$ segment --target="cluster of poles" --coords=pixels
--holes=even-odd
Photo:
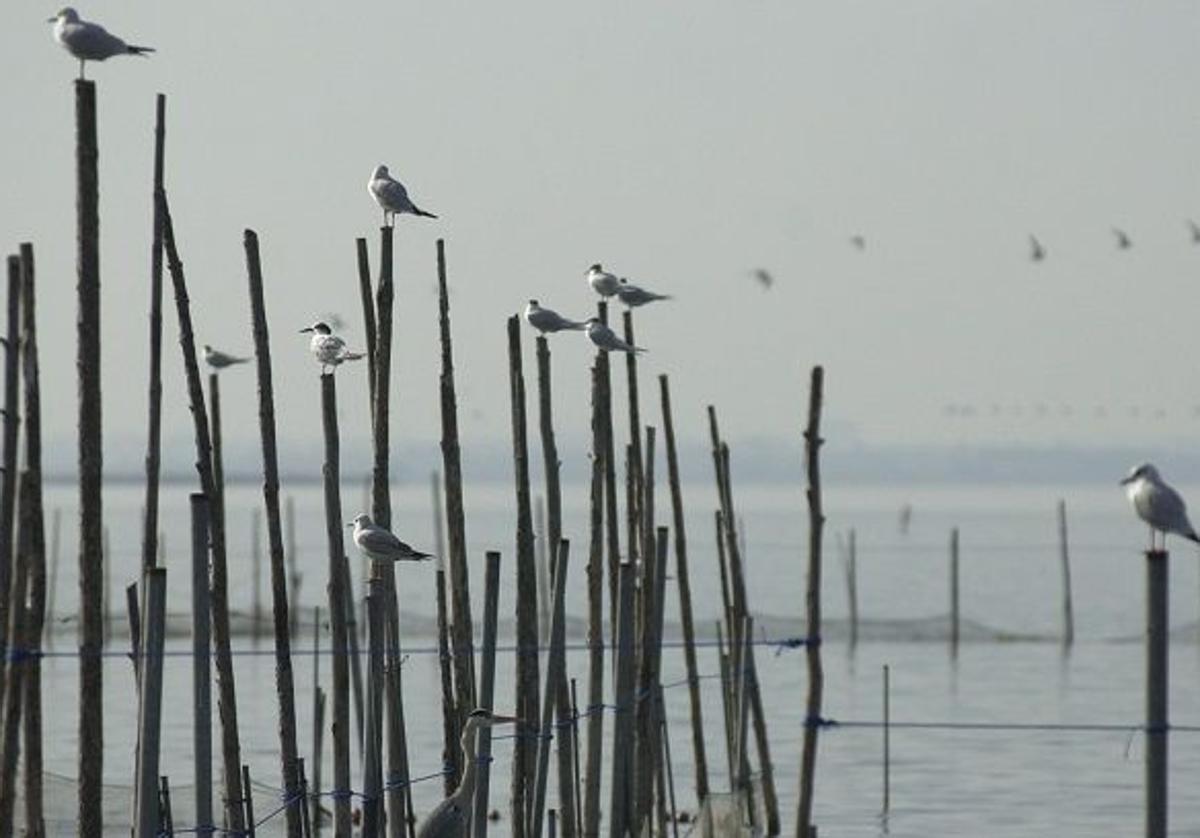
[[[562,500],[553,419],[551,352],[544,335],[536,343],[538,424],[544,461],[548,584],[540,597],[531,497],[527,405],[519,319],[507,321],[516,506],[516,685],[508,829],[513,836],[596,836],[602,831],[602,770],[611,771],[603,820],[610,836],[666,834],[678,821],[660,674],[668,560],[673,544],[687,667],[697,797],[702,811],[711,791],[702,716],[688,575],[688,556],[668,378],[658,377],[673,526],[659,526],[655,505],[657,429],[639,416],[637,357],[627,354],[629,433],[624,453],[624,518],[620,514],[610,358],[600,350],[591,369],[592,398],[589,539],[586,557],[587,615],[586,706],[581,713],[576,682],[566,666],[564,605],[571,551],[562,529]],[[332,670],[331,696],[314,673],[311,781],[298,745],[291,643],[297,620],[295,567],[287,568],[280,499],[270,344],[258,237],[246,229],[244,243],[256,367],[274,648],[282,803],[276,812],[289,836],[319,835],[327,803],[336,837],[352,835],[357,800],[363,836],[467,834],[418,830],[411,777],[405,727],[396,573],[391,563],[371,562],[365,597],[366,653],[361,655],[343,523],[336,377],[320,375],[324,444],[323,476],[329,562],[327,588]],[[219,382],[214,372],[205,389],[197,359],[186,279],[164,181],[166,100],[160,93],[156,105],[149,327],[150,364],[141,573],[128,598],[138,702],[138,729],[131,823],[134,836],[173,834],[170,783],[160,770],[167,574],[158,537],[164,272],[172,285],[193,427],[199,490],[191,496],[196,831],[255,834],[250,768],[241,754],[230,625]],[[17,776],[23,777],[24,833],[45,835],[42,794],[40,665],[47,585],[42,493],[33,247],[25,244],[9,261],[0,514],[0,711],[0,834],[14,833]],[[95,82],[75,81],[78,210],[79,610],[78,833],[101,835],[104,732],[102,668],[106,605],[101,443],[99,226]],[[438,240],[443,486],[434,486],[441,530],[443,496],[446,547],[435,571],[442,696],[444,789],[452,797],[468,771],[461,754],[475,754],[472,836],[487,834],[491,739],[485,727],[470,748],[459,748],[471,711],[493,707],[501,553],[486,552],[483,637],[476,668],[445,248]],[[743,826],[779,835],[782,827],[754,655],[753,626],[737,529],[729,448],[708,408],[718,500],[715,517],[724,612],[719,627],[726,766]],[[373,521],[390,528],[390,411],[394,287],[392,226],[381,227],[378,279],[373,282],[367,240],[358,238],[356,254],[366,336],[373,459],[370,500]],[[811,521],[807,605],[810,637],[819,637],[822,522],[818,449],[823,376],[813,369],[806,441]],[[810,836],[818,724],[805,725],[797,835]],[[809,643],[808,719],[820,717],[820,644]],[[215,670],[220,792],[214,815],[210,677]],[[332,739],[332,790],[324,793],[321,760],[326,732]],[[357,739],[363,788],[351,788],[350,752]],[[546,808],[551,762],[555,764],[558,807]],[[633,344],[633,314],[624,312],[625,340]],[[603,709],[613,722],[607,744]]]

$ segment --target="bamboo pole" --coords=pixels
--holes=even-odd
[[[3,431],[3,470],[0,474],[0,656],[6,653],[10,636],[9,629],[10,590],[14,564],[16,496],[17,490],[18,434],[21,410],[19,400],[20,340],[19,329],[21,297],[21,261],[19,255],[13,254],[7,258],[7,328],[3,343],[5,349]],[[4,694],[5,667],[0,666],[0,695]]]
[[[301,815],[302,834],[303,838],[311,838],[312,832],[309,818],[308,799],[308,783],[305,771],[305,762],[303,758],[299,758],[297,762],[297,768],[299,787],[300,800],[302,801],[299,807]]]
[[[732,686],[730,668],[730,655],[727,651],[725,636],[721,621],[717,621],[715,625],[723,713],[727,775],[730,781],[730,790],[733,791],[737,773],[734,766],[736,744],[734,734],[734,715],[732,699]]]
[[[446,562],[440,477],[436,471],[431,474],[431,495],[433,514],[434,552],[437,564],[435,583],[439,661],[439,669],[442,691],[444,791],[446,796],[452,794],[465,767],[459,764],[459,733],[450,648],[450,629],[447,596]]]
[[[648,536],[642,530],[643,517],[642,513],[643,465],[637,371],[637,360],[635,352],[625,352],[628,397],[627,401],[631,452],[630,462],[633,478],[632,484],[635,489],[635,496],[633,500],[634,510],[628,517],[630,524],[628,553],[631,561],[638,562],[639,553],[644,549],[643,539],[654,537],[652,533]],[[636,346],[631,309],[627,308],[623,313],[624,340],[631,346]]]
[[[328,595],[331,626],[331,647],[333,678],[333,778],[334,828],[336,838],[351,838],[350,790],[350,743],[349,668],[348,662],[349,642],[345,608],[349,597],[345,587],[342,511],[340,496],[340,447],[338,429],[335,380],[333,374],[322,374],[321,379],[322,408],[325,454],[323,473],[329,567]]]
[[[671,825],[673,837],[678,838],[679,833],[678,829],[679,817],[676,800],[669,732],[662,685],[658,684],[657,689],[656,703],[659,712],[660,728],[660,737],[662,745],[662,754],[660,758],[665,768],[669,810],[669,821]],[[664,835],[666,830],[660,830]]]
[[[499,594],[501,554],[497,551],[488,551],[485,560],[485,600],[479,690],[479,706],[484,709],[492,710],[493,701]],[[476,750],[479,763],[476,790],[472,808],[471,831],[473,838],[487,838],[491,751],[491,727],[483,726],[477,735]]]
[[[230,829],[244,829],[243,813],[237,802],[242,796],[240,773],[240,755],[234,674],[230,649],[230,628],[228,607],[224,520],[221,504],[212,500],[219,497],[214,477],[212,450],[204,398],[196,356],[185,277],[176,246],[171,215],[165,193],[159,193],[166,257],[173,284],[178,315],[181,345],[194,426],[197,458],[196,464],[203,492],[210,500],[210,536],[211,552],[210,599],[218,692],[218,708],[221,721],[226,813],[227,824]]]
[[[158,514],[161,447],[162,287],[163,273],[162,222],[157,195],[164,189],[165,121],[166,96],[160,93],[156,97],[155,136],[155,150],[153,170],[153,210],[150,285],[149,337],[150,355],[148,398],[147,448],[145,460],[146,487],[145,492],[142,543],[142,567],[154,567],[157,559]]]
[[[6,655],[6,675],[3,694],[3,726],[0,730],[0,835],[14,835],[13,827],[21,727],[21,700],[29,655],[28,621],[24,605],[27,595],[31,546],[31,505],[28,499],[32,488],[28,471],[22,470],[18,490],[20,506],[16,535],[15,559],[10,580],[10,597],[8,637],[12,647]]]
[[[359,288],[364,320],[364,334],[367,350],[369,406],[372,410],[372,422],[374,418],[373,408],[375,403],[376,362],[375,357],[377,336],[374,304],[372,298],[372,289],[367,238],[359,237],[356,241],[356,257],[358,272]]]
[[[858,613],[856,535],[856,530],[852,527],[849,532],[846,559],[846,577],[850,626],[849,637],[850,646],[852,650],[857,646],[859,617]]]
[[[250,838],[254,838],[256,831],[256,823],[253,808],[253,796],[251,792],[251,783],[249,765],[243,765],[241,769],[242,781],[242,785],[245,790],[245,795],[243,801],[246,826],[246,835]]]
[[[1062,643],[1066,646],[1072,646],[1074,639],[1074,624],[1067,518],[1065,501],[1060,499],[1057,504],[1058,538],[1062,585],[1062,609],[1063,631]]]
[[[138,599],[138,586],[137,582],[131,582],[126,588],[126,601],[128,621],[128,626],[130,634],[130,655],[136,686],[140,683],[141,610]]]
[[[676,560],[676,579],[679,592],[681,620],[684,645],[685,666],[687,675],[691,713],[692,743],[695,768],[697,801],[702,804],[708,795],[708,772],[703,729],[702,707],[700,693],[686,543],[685,520],[671,407],[668,376],[659,375],[660,394],[672,508],[672,518]]]
[[[807,498],[809,515],[808,562],[806,590],[806,636],[810,641],[806,646],[808,682],[801,764],[800,794],[797,821],[797,838],[814,838],[816,830],[812,823],[813,798],[820,713],[822,704],[823,672],[818,639],[821,635],[821,570],[824,517],[821,492],[819,450],[823,441],[820,435],[820,417],[823,395],[823,367],[817,366],[812,369],[807,424],[804,434],[806,456]]]
[[[588,600],[588,618],[587,641],[589,649],[587,727],[587,759],[585,770],[584,796],[582,800],[582,834],[588,838],[598,838],[603,739],[603,686],[604,666],[603,590],[605,574],[603,522],[606,448],[604,439],[603,400],[603,372],[599,358],[591,368],[592,392],[591,407],[592,452],[589,517],[589,554],[587,572]]]
[[[256,645],[261,633],[262,623],[261,592],[261,510],[255,506],[251,511],[250,559],[252,580],[251,589],[251,631],[252,639]]]
[[[29,497],[31,549],[29,569],[28,642],[33,654],[27,665],[23,703],[25,760],[24,767],[25,830],[28,838],[42,838],[45,834],[43,807],[43,788],[41,670],[41,652],[46,619],[47,586],[46,581],[46,548],[43,497],[40,392],[40,375],[37,344],[34,255],[32,244],[24,243],[20,246],[22,289],[22,376],[24,384],[25,434],[25,464],[31,484]]]
[[[192,493],[190,499],[192,566],[192,656],[193,678],[193,757],[195,784],[196,826],[201,830],[214,826],[212,803],[211,667],[210,660],[210,610],[208,580],[209,531],[210,506],[207,496],[202,493]]]
[[[98,836],[103,829],[102,800],[103,755],[102,590],[102,471],[100,349],[100,288],[97,144],[95,83],[81,79],[76,81],[77,243],[78,344],[77,348],[80,517],[79,546],[80,627],[78,829],[82,836]]]
[[[55,507],[52,512],[51,521],[51,535],[49,557],[49,577],[46,589],[46,615],[44,632],[47,644],[50,648],[54,647],[55,628],[57,621],[55,606],[59,561],[61,553],[61,537],[62,511],[60,507]]]
[[[160,834],[170,838],[174,837],[173,816],[171,807],[170,796],[169,781],[167,775],[160,777],[160,789],[159,793],[160,803]]]
[[[636,652],[634,617],[633,589],[635,569],[631,562],[622,562],[619,571],[619,600],[617,616],[618,629],[617,633],[615,695],[617,709],[614,724],[612,773],[609,818],[611,838],[623,838],[634,826],[631,820],[631,813],[633,769],[632,758],[634,723],[634,671]]]
[[[300,612],[299,601],[299,592],[301,585],[301,575],[298,569],[298,555],[295,531],[295,521],[294,498],[290,494],[285,498],[284,515],[284,523],[286,543],[285,552],[285,558],[288,569],[289,617],[290,622],[289,633],[294,637],[298,632]]]
[[[516,539],[517,573],[516,644],[518,648],[516,683],[517,726],[511,789],[512,835],[516,838],[524,838],[532,819],[532,785],[536,763],[536,740],[533,721],[538,715],[539,674],[536,599],[537,595],[533,537],[531,519],[524,380],[522,365],[519,320],[515,315],[508,319],[508,347],[514,468],[517,505],[517,530]]]
[[[658,558],[652,539],[650,544],[643,544],[641,570],[637,593],[639,614],[638,695],[641,699],[636,706],[633,770],[632,825],[636,835],[651,829],[653,796],[659,752],[654,735],[656,724],[653,697],[657,675],[656,652],[656,633],[659,578]],[[653,533],[652,490],[645,486],[640,490],[643,519],[638,531]],[[652,482],[655,439],[654,428],[647,428],[644,471],[647,482]]]
[[[320,606],[314,606],[313,611],[313,704],[312,753],[313,777],[311,787],[311,830],[314,835],[320,835],[322,819],[321,815],[322,771],[325,695],[320,686],[321,627]]]
[[[1145,553],[1147,574],[1146,600],[1147,608],[1146,658],[1145,791],[1145,838],[1165,838],[1168,833],[1168,745],[1169,723],[1168,719],[1169,685],[1169,556],[1165,550],[1150,550]]]
[[[289,604],[279,500],[279,483],[271,356],[257,233],[246,229],[244,239],[255,349],[259,403],[259,419],[263,465],[263,497],[267,523],[272,589],[276,692],[279,711],[278,724],[282,781],[287,801],[295,799],[299,789],[297,730],[294,689],[294,675],[291,662]],[[289,805],[285,812],[288,836],[300,838],[302,806]],[[259,630],[257,578],[259,539],[256,525],[254,542],[255,592],[255,636]]]
[[[882,711],[883,721],[883,794],[882,813],[886,817],[890,808],[890,665],[883,664],[883,707]]]
[[[550,646],[539,730],[536,776],[533,793],[534,794],[532,828],[528,834],[539,837],[542,833],[550,753],[550,741],[554,734],[555,707],[561,706],[560,685],[565,677],[565,589],[569,552],[569,542],[563,538],[557,545],[557,555],[555,563],[553,602],[551,614]],[[569,817],[564,808],[563,819],[564,832],[573,826],[574,820],[573,808]],[[569,730],[559,727],[557,737],[561,748],[563,739],[569,741]],[[568,787],[572,786],[568,769],[566,779]],[[574,788],[566,795],[569,801]],[[560,790],[560,805],[564,804]]]
[[[573,676],[570,680],[570,734],[572,742],[572,747],[571,751],[573,756],[572,777],[574,785],[575,817],[575,822],[572,827],[575,835],[582,836],[583,832],[582,801],[583,797],[581,785],[579,724],[576,680]],[[560,730],[564,728],[560,718]]]
[[[737,680],[735,734],[735,764],[739,766],[735,786],[739,794],[739,800],[745,807],[746,816],[751,828],[755,826],[757,820],[750,774],[747,743],[753,672],[748,665],[752,646],[752,631],[753,621],[750,616],[745,616],[742,621],[742,627],[737,634],[742,647],[736,658],[741,668],[735,668],[734,673]]]
[[[366,739],[363,766],[362,834],[370,836],[381,835],[383,830],[383,814],[382,750],[384,685],[383,659],[385,643],[384,636],[384,588],[382,579],[373,577],[369,580],[366,604],[369,643],[367,693]]]
[[[959,531],[956,527],[951,529],[950,538],[949,589],[950,601],[950,629],[949,636],[952,654],[957,652],[960,638],[959,570]]]
[[[548,555],[549,549],[548,533],[546,527],[546,512],[545,499],[540,495],[536,495],[533,504],[533,521],[535,553],[535,566],[537,581],[537,607],[541,643],[548,644],[550,620],[550,576]]]
[[[166,568],[150,567],[143,570],[143,584],[145,605],[142,609],[143,627],[141,634],[143,638],[139,685],[138,741],[136,789],[137,812],[135,822],[135,838],[154,838],[159,834],[158,775],[161,725],[165,633]]]
[[[612,412],[612,396],[610,358],[607,352],[598,349],[596,362],[600,369],[602,399],[601,416],[603,426],[605,478],[605,519],[607,530],[608,568],[610,599],[610,631],[614,646],[617,628],[615,616],[618,610],[618,582],[620,558],[618,505],[617,501],[615,445]],[[598,319],[606,326],[608,321],[607,303],[601,300],[598,304]]]
[[[439,291],[439,327],[441,351],[441,370],[439,382],[442,433],[441,444],[446,502],[451,600],[451,644],[459,730],[465,723],[465,718],[476,706],[473,640],[466,544],[461,458],[458,430],[445,250],[443,239],[437,240],[437,256]]]

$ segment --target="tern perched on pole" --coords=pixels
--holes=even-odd
[[[627,343],[616,335],[611,329],[596,318],[590,318],[587,322],[587,335],[598,348],[605,351],[621,351],[635,353],[646,352],[644,348],[633,346]]]
[[[472,711],[468,717],[461,736],[463,774],[457,789],[433,809],[417,829],[417,838],[466,838],[469,834],[478,767],[477,744],[477,734],[480,728],[520,721],[516,718],[497,715],[488,710],[480,708]]]
[[[310,343],[310,350],[321,364],[323,373],[330,367],[335,367],[346,361],[359,360],[366,356],[362,353],[349,351],[343,339],[333,334],[329,326],[324,322],[319,322],[303,329],[299,333],[313,333]]]
[[[658,294],[631,283],[626,278],[621,278],[616,293],[621,302],[632,308],[641,306],[652,302],[672,299],[669,295]]]
[[[1156,468],[1147,462],[1132,469],[1127,477],[1119,482],[1125,487],[1127,496],[1137,515],[1150,526],[1150,550],[1155,551],[1155,532],[1162,533],[1162,550],[1165,550],[1165,538],[1168,533],[1178,535],[1198,543],[1200,539],[1188,518],[1184,501],[1175,489],[1162,480]]]
[[[617,293],[620,283],[616,276],[608,272],[604,271],[600,263],[596,263],[590,266],[586,275],[590,286],[596,293],[605,298],[611,297]]]
[[[419,561],[431,558],[431,554],[418,551],[399,539],[388,530],[373,523],[371,517],[365,513],[359,513],[347,527],[354,527],[353,540],[360,550],[369,560],[381,562],[408,561]]]
[[[530,299],[524,313],[524,317],[529,324],[538,330],[541,334],[554,333],[565,330],[583,330],[587,328],[587,323],[570,320],[550,309],[541,307],[536,299]]]
[[[127,44],[124,40],[110,33],[101,25],[81,19],[75,9],[67,6],[46,21],[55,24],[53,32],[55,40],[80,62],[80,79],[85,79],[85,62],[89,60],[94,61],[102,61],[117,55],[144,55],[155,51],[154,48]]]
[[[251,358],[234,356],[213,348],[206,344],[203,348],[205,362],[213,369],[218,371],[231,366],[249,362]]]
[[[379,165],[374,170],[368,184],[368,190],[382,209],[384,214],[384,224],[394,223],[396,215],[406,213],[436,219],[437,216],[419,208],[410,200],[406,189],[401,183],[390,176],[387,165]]]

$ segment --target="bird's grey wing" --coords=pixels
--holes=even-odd
[[[1150,505],[1154,510],[1152,519],[1157,526],[1184,534],[1191,533],[1191,526],[1188,521],[1185,504],[1181,496],[1171,487],[1161,483],[1152,493],[1147,493]]]
[[[369,552],[384,554],[390,554],[403,551],[406,546],[389,531],[376,527],[363,530],[358,538],[360,547]]]
[[[458,802],[454,797],[449,797],[438,804],[422,822],[417,831],[417,838],[465,838],[469,821],[469,814]]]
[[[392,211],[410,211],[412,206],[405,187],[396,180],[386,180],[379,183],[376,194],[382,204]]]
[[[101,25],[90,23],[80,23],[66,28],[63,34],[64,41],[77,56],[89,59],[100,60],[127,52],[127,45],[122,39],[109,33]]]

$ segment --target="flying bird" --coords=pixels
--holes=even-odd
[[[524,319],[542,334],[555,333],[564,330],[583,330],[587,328],[587,323],[575,321],[566,318],[554,311],[540,306],[537,300],[531,299],[524,311]]]
[[[67,6],[46,21],[54,24],[53,34],[56,41],[80,62],[80,79],[85,79],[85,61],[103,61],[116,55],[144,55],[155,51],[154,48],[127,44],[124,40],[110,33],[101,25],[81,19],[75,9]]]
[[[389,215],[393,226],[396,214],[408,214],[437,219],[436,215],[420,209],[410,199],[404,186],[389,175],[387,166],[379,165],[375,169],[368,183],[368,190],[382,209],[384,214],[384,224],[389,225]]]
[[[631,308],[641,306],[651,302],[671,299],[670,295],[658,294],[628,282],[626,278],[620,278],[616,294],[619,299]]]
[[[473,711],[468,716],[461,735],[462,763],[463,772],[456,790],[435,807],[422,822],[417,831],[417,838],[465,838],[470,834],[469,830],[474,808],[474,799],[479,759],[477,755],[477,737],[480,729],[502,724],[518,722],[517,718],[498,715],[489,710],[480,708]]]
[[[859,234],[852,235],[849,240],[852,246],[860,252],[865,250],[866,243],[863,235]]]
[[[587,334],[590,340],[600,349],[604,351],[620,351],[638,353],[647,351],[643,348],[632,346],[621,339],[607,326],[598,319],[593,317],[587,321]]]
[[[772,287],[774,280],[772,275],[766,268],[758,268],[751,271],[751,276],[762,286],[764,290],[768,290]]]
[[[1112,232],[1113,232],[1116,242],[1117,248],[1121,250],[1126,250],[1132,248],[1132,241],[1126,232],[1118,228],[1113,228]]]
[[[1156,468],[1147,462],[1132,469],[1127,477],[1120,482],[1125,488],[1127,496],[1137,515],[1150,526],[1150,551],[1155,550],[1155,532],[1162,533],[1162,548],[1164,551],[1166,534],[1175,534],[1200,544],[1200,539],[1188,518],[1184,501],[1175,489],[1162,480]]]
[[[310,343],[310,350],[322,366],[322,373],[325,373],[328,367],[335,367],[346,361],[353,361],[363,359],[364,354],[348,350],[344,340],[333,333],[329,326],[323,322],[318,322],[299,331],[302,333],[313,333]]]
[[[418,561],[431,558],[431,554],[418,551],[399,539],[388,530],[373,523],[370,516],[360,512],[348,526],[353,528],[353,539],[362,554],[374,561],[383,562],[406,561]]]
[[[1047,254],[1046,250],[1036,237],[1030,234],[1030,260],[1036,262],[1040,262],[1044,260]]]
[[[1189,219],[1188,222],[1191,238],[1193,244],[1200,244],[1200,226],[1193,220]]]
[[[616,276],[603,270],[601,263],[595,263],[588,268],[587,277],[588,281],[593,290],[602,297],[606,298],[611,297],[617,293],[620,283]]]
[[[248,362],[251,358],[234,356],[218,350],[213,349],[211,346],[206,344],[203,348],[205,362],[215,370],[221,370],[230,366]]]

